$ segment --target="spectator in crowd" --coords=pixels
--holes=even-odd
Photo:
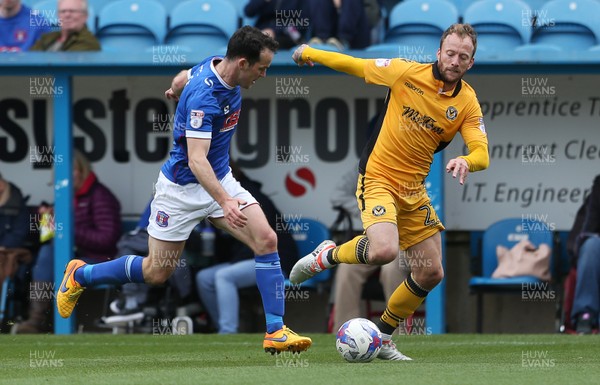
[[[93,263],[103,262],[112,259],[116,253],[116,245],[121,233],[120,205],[117,199],[109,189],[99,181],[88,160],[80,151],[75,150],[73,164],[73,187],[75,191],[74,204],[74,240],[77,258]],[[52,303],[52,293],[54,278],[54,248],[53,241],[49,240],[41,246],[33,269],[30,299],[29,319],[16,326],[15,331],[19,333],[39,333],[49,331],[50,327],[48,316]],[[50,230],[59,231],[66,230],[59,224],[54,223],[54,212],[53,207],[43,205],[40,209],[41,218],[43,223],[45,217],[50,217]],[[42,228],[42,237],[44,232]]]
[[[0,173],[0,247],[7,249],[21,247],[26,241],[29,231],[29,218],[26,204],[27,198],[24,197],[20,189],[12,183],[4,179]]]
[[[28,7],[22,4],[20,0],[0,0],[0,52],[11,52],[28,51],[33,45],[44,33],[51,32],[52,28],[49,22],[43,17],[35,13]]]
[[[293,47],[302,43],[303,35],[308,26],[308,10],[303,8],[304,1],[298,0],[249,0],[244,9],[245,15],[250,18],[256,18],[255,26],[273,38],[278,41],[281,49],[288,49]]]
[[[87,0],[58,0],[58,11],[60,30],[44,34],[39,38],[31,49],[33,51],[49,51],[53,52],[62,51],[99,51],[101,48],[99,42],[93,34],[88,30],[86,25],[88,17],[88,7]]]
[[[20,263],[27,263],[31,262],[32,258],[30,250],[26,248],[26,244],[29,232],[29,216],[26,204],[27,200],[22,194],[19,188],[4,179],[0,173],[0,289],[6,278],[14,276],[18,269]],[[6,295],[7,294],[0,291],[0,294]]]
[[[580,224],[576,222],[570,236],[574,240],[575,248],[574,254],[577,267],[577,276],[575,294],[571,316],[575,320],[576,332],[580,334],[590,334],[598,330],[600,310],[600,174],[594,180],[592,189],[584,205],[582,216],[583,220]]]
[[[255,286],[257,282],[255,268],[254,253],[248,246],[228,236],[225,248],[217,247],[216,256],[221,259],[217,264],[199,271],[196,276],[196,281],[199,295],[209,315],[215,329],[221,334],[237,333],[239,325],[239,300],[238,289]],[[231,161],[232,173],[242,186],[253,195],[261,206],[270,225],[275,230],[285,228],[280,225],[283,217],[270,198],[261,191],[262,184],[249,178]],[[294,240],[289,232],[276,231],[280,253],[282,269],[286,275],[298,258],[298,251]],[[223,237],[227,236],[223,232]]]
[[[367,47],[371,44],[371,29],[376,23],[374,19],[370,21],[365,8],[368,4],[370,8],[376,8],[376,15],[380,14],[377,1],[351,0],[310,0],[310,6],[312,33],[313,38],[310,40],[309,45],[325,44],[330,45],[341,51],[349,48],[354,49],[363,49]]]

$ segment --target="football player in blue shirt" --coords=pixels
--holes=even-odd
[[[179,100],[174,125],[174,140],[169,159],[163,165],[156,184],[149,225],[149,257],[128,255],[105,263],[89,265],[79,260],[73,260],[68,263],[63,280],[56,297],[59,312],[62,317],[68,318],[85,287],[109,283],[145,282],[149,284],[163,284],[176,268],[185,243],[194,227],[205,218],[246,244],[254,251],[257,282],[264,306],[267,330],[263,344],[265,351],[273,353],[284,351],[302,352],[308,349],[312,342],[310,338],[298,335],[284,325],[284,281],[277,250],[277,237],[256,200],[233,178],[229,164],[229,151],[231,139],[236,129],[241,107],[241,88],[249,89],[258,79],[265,76],[278,46],[277,42],[254,27],[244,26],[230,38],[225,57],[209,57],[188,71],[183,71],[174,78],[171,88],[165,92],[167,98]]]

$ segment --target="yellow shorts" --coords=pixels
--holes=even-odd
[[[403,192],[392,188],[387,184],[359,175],[356,194],[363,224],[365,230],[370,226],[376,223],[395,223],[398,229],[400,249],[405,250],[432,236],[436,233],[445,229],[433,207],[424,187],[413,189],[409,192]]]

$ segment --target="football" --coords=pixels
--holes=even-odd
[[[336,343],[337,350],[346,361],[355,363],[358,362],[369,362],[376,358],[382,345],[382,338],[381,333],[377,326],[370,320],[362,318],[354,318],[344,323],[337,332]]]

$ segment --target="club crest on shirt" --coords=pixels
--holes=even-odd
[[[453,106],[451,106],[447,108],[446,112],[446,116],[448,120],[453,121],[457,117],[458,113],[457,109]]]
[[[27,31],[19,29],[20,30],[15,31],[14,36],[16,41],[19,42],[24,42],[27,37]]]
[[[163,227],[167,227],[168,225],[168,223],[169,215],[163,211],[158,211],[156,217],[155,221],[158,226]]]
[[[375,206],[372,210],[372,214],[377,217],[384,215],[386,212],[386,210],[384,206],[378,205],[379,206]]]
[[[375,65],[378,67],[386,67],[390,65],[391,59],[376,59],[375,61]]]
[[[199,128],[202,126],[202,122],[204,115],[204,111],[200,110],[191,110],[190,119],[190,124],[192,128]]]

